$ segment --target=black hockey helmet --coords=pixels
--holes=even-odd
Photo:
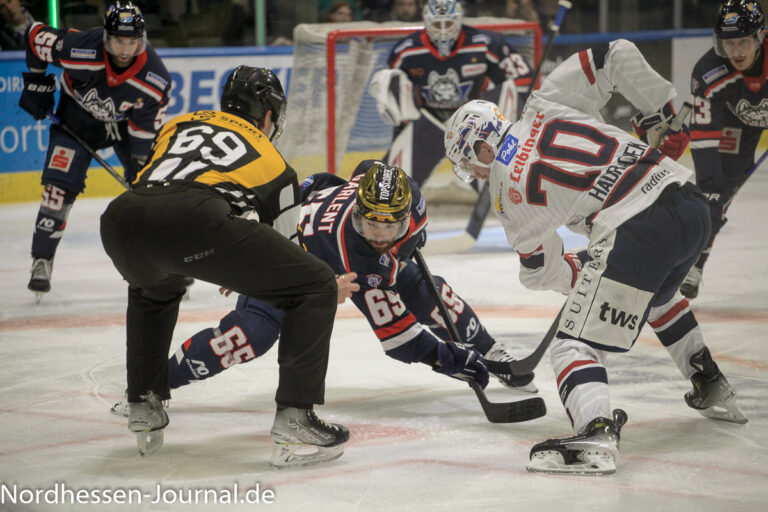
[[[406,174],[402,169],[379,162],[375,162],[367,171],[359,183],[352,218],[353,227],[364,238],[378,242],[393,242],[405,235],[409,227],[412,198],[412,190]],[[365,226],[366,221],[385,224],[387,228],[372,230]],[[373,236],[371,231],[379,231],[379,236]]]
[[[228,77],[222,91],[221,100],[221,110],[242,116],[253,122],[259,128],[262,124],[268,111],[272,112],[272,121],[275,127],[269,138],[272,142],[278,138],[285,124],[286,104],[286,98],[280,80],[269,68],[258,68],[242,65],[232,71]]]
[[[146,48],[146,40],[145,21],[140,9],[131,1],[118,0],[110,5],[106,12],[104,20],[104,41],[106,50],[113,54],[118,55],[122,54],[111,38],[118,37],[122,37],[132,39],[139,39],[140,43],[132,56],[138,55]]]
[[[764,15],[760,3],[756,1],[740,0],[727,0],[721,4],[717,12],[715,23],[715,33],[717,38],[722,39],[728,39],[745,37],[756,33],[760,31],[764,28]]]

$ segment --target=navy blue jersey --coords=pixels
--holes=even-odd
[[[489,83],[497,85],[511,78],[517,87],[530,86],[531,70],[524,58],[505,42],[499,34],[463,25],[454,48],[450,55],[441,57],[424,30],[413,33],[394,46],[388,58],[390,68],[403,70],[414,85],[417,106],[424,107],[441,120],[445,120],[459,107],[468,101],[479,98],[482,93],[489,88]]]
[[[112,67],[104,46],[104,31],[102,27],[82,32],[70,29],[56,29],[41,23],[34,23],[28,33],[26,58],[29,69],[36,72],[44,72],[49,64],[63,68],[61,87],[64,95],[71,99],[90,117],[105,124],[111,122],[126,123],[132,154],[138,157],[146,157],[149,153],[156,130],[160,128],[170,89],[170,75],[154,50],[147,44],[145,50],[135,58],[131,66],[119,72]],[[88,140],[88,133],[80,134]],[[70,126],[76,130],[78,126]]]
[[[768,46],[768,39],[762,43],[762,73],[757,76],[746,75],[734,68],[728,59],[717,56],[714,49],[710,49],[696,64],[692,74],[691,87],[694,103],[694,111],[690,125],[691,151],[694,161],[698,184],[704,192],[712,194],[729,194],[735,184],[739,183],[754,163],[756,147],[764,129],[768,128],[768,61],[765,57]]]
[[[301,209],[299,225],[305,245],[310,252],[330,265],[336,274],[357,273],[360,290],[352,295],[352,301],[366,317],[388,355],[402,361],[409,362],[420,361],[433,350],[437,341],[406,307],[398,292],[397,283],[401,262],[407,259],[415,249],[423,244],[427,218],[425,200],[415,183],[409,178],[413,193],[409,231],[385,254],[379,254],[353,229],[351,215],[355,204],[358,182],[375,161],[367,159],[358,166],[349,182],[339,184],[339,178],[326,174],[315,175],[307,179],[302,187],[306,198]]]

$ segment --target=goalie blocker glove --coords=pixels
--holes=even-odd
[[[52,111],[55,105],[55,99],[54,94],[56,90],[55,76],[51,74],[46,75],[41,73],[27,72],[22,73],[23,79],[23,91],[19,102],[19,106],[37,120],[45,119],[47,113]]]
[[[657,149],[674,160],[678,160],[684,152],[690,141],[688,125],[683,124],[681,130],[670,130],[670,124],[676,115],[670,101],[658,111],[645,116],[638,112],[631,120],[635,132],[642,141]]]

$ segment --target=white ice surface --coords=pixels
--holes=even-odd
[[[735,202],[706,269],[701,295],[693,304],[710,349],[735,388],[750,423],[744,426],[707,420],[686,406],[682,398],[689,385],[647,328],[630,353],[611,357],[609,364],[612,405],[626,409],[630,419],[622,433],[622,455],[616,475],[603,477],[529,475],[524,468],[531,445],[548,437],[570,435],[570,426],[558,398],[553,373],[546,357],[538,369],[536,381],[549,409],[548,416],[522,424],[488,424],[472,392],[461,383],[431,372],[422,365],[406,366],[384,356],[372,331],[351,305],[341,307],[334,331],[324,405],[316,408],[322,417],[348,425],[352,434],[344,455],[336,462],[300,470],[270,470],[268,464],[277,372],[275,349],[260,359],[173,392],[163,449],[152,457],[140,458],[124,420],[108,414],[108,408],[124,391],[124,320],[126,287],[102,250],[97,222],[107,200],[80,200],[75,205],[54,266],[53,289],[37,307],[28,289],[29,247],[38,204],[0,205],[0,484],[0,510],[245,510],[245,505],[213,505],[211,491],[208,504],[150,503],[158,485],[180,499],[198,491],[230,489],[237,483],[242,498],[248,488],[271,489],[275,503],[261,503],[247,508],[286,511],[408,511],[585,510],[768,511],[768,344],[765,332],[768,316],[768,173],[757,173]],[[502,231],[491,222],[472,253],[430,257],[431,271],[444,276],[477,311],[491,332],[521,357],[535,348],[564,299],[554,293],[525,291],[517,280],[517,260],[504,245]],[[68,489],[105,492],[138,489],[147,496],[140,505],[44,504],[46,495],[26,505],[10,503],[12,490],[52,490],[58,482]],[[197,282],[182,307],[172,349],[198,330],[214,324],[235,302],[218,296],[214,286]],[[493,381],[487,392],[494,402],[527,397],[505,389]],[[432,223],[441,229],[461,229],[466,218],[442,221]]]

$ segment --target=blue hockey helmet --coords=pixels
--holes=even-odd
[[[109,53],[123,57],[133,57],[143,52],[147,42],[144,19],[140,9],[131,1],[118,0],[110,5],[106,12],[104,20],[104,46]],[[138,44],[130,41],[126,44],[120,44],[127,40],[138,40]]]

